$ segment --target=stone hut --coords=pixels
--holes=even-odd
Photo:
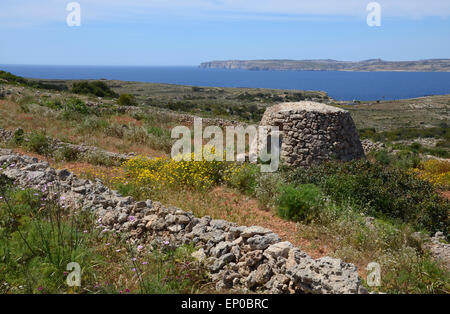
[[[349,112],[342,109],[315,102],[305,101],[300,102],[283,103],[269,107],[265,112],[259,126],[278,126],[280,133],[280,155],[281,159],[285,164],[293,166],[308,166],[314,163],[332,159],[336,159],[346,161],[365,157],[364,151],[352,118]]]

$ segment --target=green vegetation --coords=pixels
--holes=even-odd
[[[32,80],[26,79],[22,77],[14,75],[9,72],[1,71],[0,69],[0,85],[5,83],[24,86],[29,87],[43,89],[58,91],[64,91],[68,90],[67,86],[63,83],[47,83],[43,81],[39,80]]]
[[[213,117],[240,120],[248,122],[257,122],[261,119],[266,107],[282,101],[315,100],[321,102],[329,100],[328,96],[323,92],[291,90],[258,89],[246,88],[228,88],[185,86],[166,84],[160,84],[131,82],[111,81],[110,84],[117,93],[124,94],[133,94],[138,102],[153,107],[198,115],[205,117]]]
[[[194,247],[188,245],[177,248],[167,245],[152,247],[150,253],[128,245],[124,239],[102,231],[95,227],[95,218],[90,211],[81,211],[74,214],[69,210],[57,205],[56,201],[48,199],[39,191],[16,188],[7,178],[0,176],[0,293],[34,293],[39,294],[70,293],[195,293],[207,291],[205,286],[208,282],[206,269],[190,257]],[[70,287],[65,283],[69,272],[66,266],[72,262],[77,262],[81,267],[81,287]]]
[[[319,188],[312,184],[304,184],[297,187],[290,185],[285,185],[280,187],[280,194],[278,198],[278,215],[283,218],[294,221],[310,222],[319,212],[319,208],[323,202],[323,196]]]
[[[330,162],[305,169],[298,169],[289,176],[289,181],[298,184],[314,184],[321,188],[325,194],[338,204],[350,203],[354,206],[354,210],[377,218],[404,223],[410,223],[417,230],[426,230],[430,232],[441,231],[448,235],[450,230],[450,219],[448,215],[450,208],[450,201],[441,198],[430,183],[420,179],[404,170],[385,166],[381,164],[362,160],[345,163]]]
[[[64,125],[64,129],[74,129],[77,135],[85,135],[86,137],[93,138],[95,133],[99,135],[99,139],[102,143],[104,137],[109,137],[137,144],[146,146],[157,151],[170,152],[173,141],[171,137],[168,125],[174,121],[166,114],[157,112],[143,108],[141,112],[136,113],[129,117],[127,123],[116,122],[116,119],[120,120],[123,116],[116,107],[109,104],[104,104],[96,106],[88,106],[82,99],[73,97],[43,97],[39,98],[27,95],[19,98],[20,108],[23,113],[33,114],[33,119],[39,120],[51,118],[54,121],[61,121]],[[58,160],[73,160],[73,157],[68,159],[62,156],[58,153]],[[14,141],[15,145],[24,146],[18,141]]]
[[[136,100],[134,96],[135,95],[127,94],[121,94],[118,100],[118,104],[121,106],[136,106],[137,104]]]
[[[422,128],[403,128],[377,132],[375,128],[368,128],[359,130],[360,137],[363,139],[367,138],[376,141],[384,142],[387,146],[394,150],[400,150],[404,158],[407,153],[418,154],[427,154],[443,158],[450,158],[450,128],[445,122],[436,127]],[[434,139],[438,141],[434,147],[429,147],[413,141],[419,139]],[[381,153],[386,155],[386,152]],[[393,143],[397,141],[401,142]]]
[[[291,169],[283,168],[281,172],[272,174],[260,173],[257,165],[245,164],[237,165],[223,177],[223,171],[208,162],[191,163],[199,169],[190,172],[191,167],[138,158],[126,164],[124,179],[112,179],[113,186],[125,195],[131,195],[137,199],[151,198],[158,200],[161,196],[160,187],[163,195],[176,194],[178,190],[186,190],[188,194],[199,193],[206,193],[222,183],[257,199],[276,214],[284,219],[297,222],[299,236],[326,244],[331,249],[332,255],[358,265],[366,265],[374,260],[382,266],[382,285],[378,290],[383,292],[398,293],[448,293],[450,289],[449,272],[425,251],[422,237],[417,236],[417,231],[429,235],[439,230],[443,232],[448,238],[450,222],[448,214],[450,210],[450,201],[439,196],[434,186],[407,170],[377,162],[361,160],[346,163],[334,161],[306,168]],[[204,172],[208,174],[201,177],[208,179],[217,176],[223,178],[213,184],[191,184],[187,187],[186,183],[195,182],[196,175]],[[225,209],[228,215],[236,209]],[[155,183],[158,189],[154,189]]]
[[[77,95],[37,96],[33,90],[9,97],[13,104],[1,111],[2,126],[12,130],[22,126],[27,132],[16,130],[11,144],[66,162],[82,160],[96,166],[89,179],[100,177],[111,187],[139,199],[151,199],[192,211],[197,215],[230,220],[244,225],[259,224],[262,210],[272,211],[264,214],[280,223],[280,217],[296,223],[284,222],[297,237],[310,241],[312,249],[326,247],[326,253],[357,265],[360,270],[373,260],[382,266],[382,286],[376,290],[394,293],[450,293],[449,274],[428,252],[423,235],[430,235],[436,231],[442,231],[449,241],[449,201],[440,195],[438,189],[448,192],[448,165],[441,162],[422,160],[424,153],[448,158],[450,143],[446,117],[448,96],[436,96],[412,101],[365,102],[346,108],[350,110],[360,131],[361,137],[384,142],[386,149],[371,153],[367,159],[345,163],[332,161],[307,168],[292,169],[284,167],[275,173],[260,173],[258,164],[193,163],[181,166],[161,158],[147,164],[143,158],[133,166],[129,162],[118,169],[119,163],[99,153],[82,156],[68,146],[54,152],[48,152],[52,140],[47,134],[72,142],[85,143],[112,151],[130,152],[144,147],[143,155],[159,156],[170,151],[173,141],[170,137],[170,128],[181,123],[167,109],[209,117],[219,117],[258,122],[266,107],[280,101],[295,101],[303,99],[327,100],[326,95],[318,92],[198,87],[109,81],[105,83],[112,90],[147,106],[131,114],[115,105],[115,100],[107,100],[97,105],[89,106],[85,103],[94,96],[91,86],[82,90],[89,96]],[[83,292],[119,292],[128,289],[132,292],[190,292],[191,286],[196,292],[205,281],[203,267],[190,263],[189,246],[176,250],[170,247],[155,248],[154,253],[146,255],[134,251],[123,242],[96,231],[90,217],[70,217],[61,209],[65,230],[75,230],[80,243],[75,254],[83,256],[80,264],[97,266],[85,269]],[[52,214],[45,209],[38,214],[33,211],[11,217],[8,211],[0,210],[0,228],[19,226],[15,232],[8,229],[8,242],[0,240],[1,249],[0,256],[12,256],[7,263],[0,263],[0,283],[7,282],[6,292],[37,292],[65,292],[64,278],[45,252],[37,256],[27,252],[18,230],[24,234],[32,249],[37,251],[37,243],[42,241],[34,232],[36,223],[43,224],[42,230],[50,229],[40,214]],[[39,192],[9,187],[0,203],[3,210],[6,198],[16,214],[22,204],[30,204],[21,193],[26,193],[44,208],[50,204]],[[52,252],[61,252],[60,264],[66,263],[68,252],[57,249],[59,243],[51,240]],[[13,86],[27,84],[18,78],[10,77]],[[148,267],[132,261],[133,257],[149,263]],[[185,261],[192,272],[185,278]],[[135,277],[136,273],[145,274],[145,282]],[[134,278],[125,281],[117,279],[117,274],[123,278]],[[25,117],[16,125],[16,116]],[[121,248],[121,252],[112,251],[112,246]],[[65,243],[71,242],[69,231]],[[111,176],[98,174],[103,170]],[[417,138],[428,139],[417,143]],[[427,143],[437,143],[434,148]],[[38,131],[44,125],[46,131]],[[45,269],[42,275],[37,269]]]
[[[83,81],[81,82],[77,82],[73,83],[71,90],[72,93],[79,94],[91,95],[99,97],[104,97],[115,98],[119,95],[113,91],[105,82],[99,81],[87,82],[89,81]]]
[[[28,150],[41,155],[48,156],[50,152],[50,141],[45,132],[43,131],[34,131],[26,136],[23,142],[23,146],[28,149]]]
[[[369,138],[376,141],[391,141],[406,140],[420,138],[442,138],[450,142],[450,127],[445,123],[441,123],[439,127],[423,128],[404,128],[396,129],[385,131],[377,132],[375,128],[371,128],[363,129],[359,130],[360,137],[363,139],[365,138]]]

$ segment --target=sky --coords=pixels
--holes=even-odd
[[[433,58],[450,58],[450,0],[376,0],[381,9],[381,26],[370,27],[367,22],[369,0],[122,0],[80,0],[76,1],[54,0],[0,0],[0,64],[89,65],[198,65],[203,61],[241,59],[330,59],[352,61],[379,58],[387,60],[413,60]],[[81,25],[70,27],[67,23],[68,12],[67,5],[71,2],[78,2],[81,10]]]

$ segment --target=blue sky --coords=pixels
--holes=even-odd
[[[198,65],[201,61],[236,59],[315,59],[360,60],[374,58],[393,60],[410,60],[430,58],[450,58],[450,0],[379,0],[382,10],[382,27],[369,27],[366,22],[368,0],[156,0],[77,0],[81,7],[81,27],[69,27],[66,23],[66,5],[72,1],[58,0],[0,0],[0,64],[113,65]]]

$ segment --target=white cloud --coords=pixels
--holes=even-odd
[[[355,17],[360,18],[366,16],[366,5],[373,0],[78,0],[82,8],[82,16],[84,21],[129,21],[134,19],[157,18],[227,19],[294,19]],[[65,8],[67,4],[74,0],[1,0],[0,7],[0,25],[27,25],[44,24],[54,22],[64,22],[67,15]],[[378,0],[382,7],[382,13],[384,17],[401,18],[419,18],[433,16],[448,17],[450,13],[450,0]]]

